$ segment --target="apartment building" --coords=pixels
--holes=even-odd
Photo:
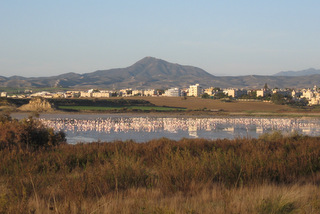
[[[202,89],[199,84],[194,84],[196,85],[192,85],[189,87],[189,91],[188,96],[190,96],[199,97],[202,93]]]
[[[157,95],[157,94],[156,90],[152,89],[147,89],[149,90],[144,90],[144,96],[152,96]]]
[[[177,97],[181,96],[181,90],[178,88],[170,88],[172,89],[165,90],[165,92],[164,96]]]
[[[247,90],[243,89],[236,89],[230,88],[232,89],[227,89],[226,91],[226,95],[227,93],[229,97],[230,96],[234,98],[239,97],[243,95],[246,95],[247,94]]]

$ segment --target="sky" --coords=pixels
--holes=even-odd
[[[57,0],[53,1],[33,0],[2,0],[0,4],[0,76],[10,77],[15,75],[27,77],[53,76],[69,72],[82,73],[87,73],[99,70],[128,67],[146,56],[150,56],[165,60],[169,62],[199,67],[216,76],[263,75],[271,75],[278,72],[291,70],[296,71],[311,68],[320,69],[320,0],[270,0],[266,1],[246,0],[168,0],[155,1],[145,0]]]

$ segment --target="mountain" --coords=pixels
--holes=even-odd
[[[264,84],[267,83],[270,88],[276,88],[274,87],[283,88],[309,88],[315,85],[319,85],[320,81],[320,75],[299,76],[295,77],[289,76],[267,76],[251,75],[246,76],[226,77],[216,77],[214,86],[226,88],[224,87],[246,88],[253,89],[259,89],[263,88]]]
[[[167,62],[163,60],[150,57],[145,57],[131,66],[124,68],[105,70],[100,70],[90,73],[80,74],[72,73],[68,73],[57,76],[50,77],[26,78],[17,76],[8,78],[4,77],[0,77],[0,86],[5,87],[56,87],[89,88],[106,88],[110,89],[131,88],[158,88],[181,87],[187,87],[192,84],[201,83],[208,86],[213,79],[214,76],[199,68],[191,66],[185,66]]]
[[[274,76],[305,76],[317,74],[320,74],[320,70],[315,69],[313,68],[309,68],[309,69],[298,71],[282,71],[278,73],[274,74]]]
[[[260,89],[267,83],[269,87],[288,88],[307,88],[315,85],[319,85],[320,79],[320,74],[316,74],[304,76],[261,76],[257,75],[237,76],[216,76],[212,75],[200,68],[172,63],[151,57],[146,57],[128,67],[105,70],[99,70],[94,72],[82,74],[72,73],[72,72],[50,77],[37,77],[27,78],[19,76],[6,77],[0,76],[0,87],[68,87],[72,89],[87,89],[91,88],[106,89],[120,89],[124,88],[143,89],[153,88],[156,89],[164,89],[174,87],[185,88],[197,83],[201,84],[204,88],[213,86],[214,87],[229,88],[227,87],[241,88]],[[309,72],[316,69],[308,69]],[[308,71],[304,74],[310,74]]]
[[[196,67],[190,66],[184,66],[177,64],[170,63],[163,60],[150,57],[146,57],[129,67],[120,69],[102,70],[96,71],[92,73],[83,74],[83,78],[91,81],[86,83],[89,85],[92,83],[95,85],[102,86],[106,85],[112,86],[112,88],[138,87],[143,88],[162,88],[165,84],[165,87],[187,87],[191,84],[193,84],[204,81],[207,83],[213,79],[213,75],[212,75],[201,69]]]

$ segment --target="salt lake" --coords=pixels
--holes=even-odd
[[[212,139],[225,138],[232,139],[238,137],[248,137],[255,138],[264,133],[271,132],[277,130],[287,133],[295,131],[306,135],[317,136],[320,132],[320,118],[314,118],[254,117],[197,117],[185,117],[181,116],[177,117],[151,116],[119,115],[103,114],[41,114],[39,118],[45,125],[52,128],[56,131],[64,131],[67,136],[67,143],[74,144],[80,142],[92,142],[96,141],[107,142],[111,142],[117,140],[133,140],[137,142],[145,142],[150,140],[164,137],[176,140],[183,138],[199,138]],[[12,116],[19,119],[27,115],[17,114]]]

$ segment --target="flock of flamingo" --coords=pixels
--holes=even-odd
[[[320,120],[315,119],[285,118],[260,118],[238,117],[216,118],[193,118],[161,117],[110,117],[106,118],[86,119],[67,118],[40,119],[44,124],[58,131],[62,130],[63,131],[76,133],[79,132],[92,132],[105,133],[150,132],[166,132],[175,133],[181,130],[182,131],[196,132],[198,130],[204,130],[210,132],[215,131],[227,131],[231,132],[235,129],[254,130],[258,133],[262,133],[266,131],[279,130],[289,132],[296,130],[305,134],[312,135],[319,133],[320,127]]]

